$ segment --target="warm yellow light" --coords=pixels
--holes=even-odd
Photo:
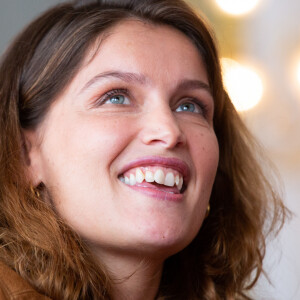
[[[243,111],[248,110],[252,108],[258,104],[262,97],[263,93],[263,86],[262,81],[258,74],[250,68],[243,66],[237,62],[231,59],[226,58],[222,58],[221,62],[222,66],[223,75],[223,79],[225,87],[234,105],[238,111]]]
[[[216,0],[217,3],[220,7],[223,10],[227,13],[234,15],[239,15],[247,13],[254,9],[257,5],[259,1],[260,0]]]
[[[300,83],[300,61],[298,62],[297,71],[297,78],[299,85]]]

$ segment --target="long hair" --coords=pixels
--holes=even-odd
[[[0,68],[0,258],[40,292],[54,299],[110,299],[111,283],[104,267],[97,262],[83,241],[59,217],[45,199],[50,196],[45,186],[39,186],[39,191],[35,193],[31,191],[26,169],[26,147],[21,130],[36,128],[44,118],[51,105],[69,84],[82,65],[87,52],[106,31],[123,20],[133,18],[156,24],[165,24],[183,32],[197,47],[205,65],[215,104],[214,127],[220,149],[220,160],[210,202],[211,210],[194,241],[186,248],[166,260],[158,294],[160,299],[198,299],[207,300],[230,299],[248,299],[245,291],[253,286],[262,271],[266,235],[282,224],[285,212],[282,202],[263,172],[259,147],[239,117],[223,87],[218,54],[212,33],[201,17],[196,14],[181,0],[78,0],[56,6],[46,12],[33,22],[19,35],[3,57]]]

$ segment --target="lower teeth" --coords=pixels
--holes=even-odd
[[[170,186],[165,186],[165,185],[154,182],[147,182],[147,184],[150,184],[154,186],[161,186],[168,187]],[[125,181],[125,180],[124,176],[119,176],[119,180],[124,183],[127,184]],[[179,192],[182,193],[185,189],[184,185]],[[174,192],[169,192],[172,193]],[[145,180],[144,182],[146,182]],[[129,183],[128,185],[130,185]]]

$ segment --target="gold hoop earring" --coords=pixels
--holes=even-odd
[[[36,189],[35,189],[31,184],[30,189],[33,195],[39,198],[40,198],[40,194],[38,190]]]
[[[205,216],[205,218],[207,218],[210,212],[210,204],[208,204]]]

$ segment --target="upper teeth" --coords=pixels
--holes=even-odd
[[[181,190],[183,185],[183,178],[181,174],[174,170],[165,168],[155,167],[149,168],[151,167],[144,167],[140,168],[133,169],[127,172],[120,176],[120,180],[129,185],[135,185],[144,181],[149,182],[155,182],[166,186],[173,187],[175,184],[179,190]]]

